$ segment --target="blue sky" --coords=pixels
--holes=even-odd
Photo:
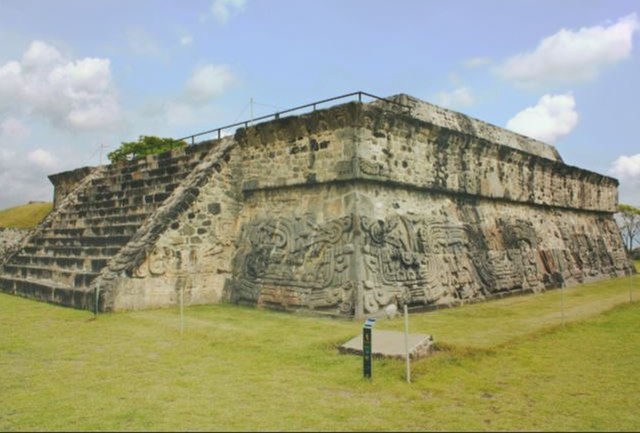
[[[637,134],[640,66],[640,3],[636,1],[543,0],[529,1],[397,1],[225,0],[157,1],[1,0],[0,5],[0,185],[0,209],[32,200],[50,200],[53,193],[46,174],[100,163],[100,146],[105,145],[105,153],[141,135],[182,136],[249,118],[249,98],[254,98],[254,116],[357,90],[383,96],[405,93],[555,144],[567,163],[620,179],[620,201],[640,207],[640,141]]]

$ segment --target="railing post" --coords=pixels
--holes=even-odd
[[[221,129],[218,129],[217,131],[218,139],[221,139]]]
[[[361,103],[362,101],[362,92],[359,91],[358,94],[358,102]]]
[[[195,137],[193,136],[191,136],[191,144],[194,145],[194,141]]]

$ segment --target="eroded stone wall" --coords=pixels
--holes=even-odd
[[[278,120],[240,131],[236,137],[240,147],[235,151],[240,154],[239,161],[244,191],[279,188],[304,184],[311,185],[351,177],[351,164],[356,154],[356,139],[360,129],[361,107],[357,104],[351,103],[328,110],[319,111],[309,115]]]
[[[0,259],[4,256],[5,252],[9,251],[12,247],[18,244],[23,237],[27,234],[28,230],[24,229],[6,228],[0,227]]]
[[[50,175],[49,178],[54,187],[54,199],[53,203],[54,209],[58,208],[63,199],[88,175],[92,172],[92,168],[88,167],[83,167],[77,169]]]
[[[390,188],[379,190],[376,185],[361,185],[360,189],[359,211],[362,231],[361,248],[365,265],[365,287],[369,285],[373,294],[365,297],[365,312],[374,313],[389,300],[382,293],[392,294],[411,304],[434,305],[450,305],[520,291],[538,291],[563,285],[622,275],[629,271],[628,264],[616,225],[606,214],[528,206],[467,197]]]
[[[233,302],[245,302],[292,310],[305,310],[346,316],[378,313],[387,303],[398,302],[427,306],[452,305],[518,292],[535,291],[624,274],[630,270],[617,228],[611,216],[617,205],[617,180],[563,164],[549,153],[549,145],[539,146],[539,155],[487,141],[483,138],[377,107],[349,104],[335,109],[337,121],[324,113],[292,119],[288,124],[264,130],[261,124],[239,137],[244,198],[233,265],[233,278],[227,283],[227,295]]]
[[[380,109],[369,107],[363,111],[363,128],[359,130],[357,152],[362,177],[400,183],[417,188],[557,207],[610,212],[615,212],[617,207],[617,180],[519,150],[497,144],[469,134],[444,128]]]
[[[440,107],[418,99],[405,94],[400,94],[387,98],[403,105],[403,107],[396,107],[382,101],[375,102],[369,105],[408,114],[427,123],[446,129],[459,132],[477,137],[482,140],[509,147],[550,160],[562,162],[562,158],[554,146],[482,121],[458,112]]]

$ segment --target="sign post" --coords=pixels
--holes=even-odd
[[[372,374],[372,367],[371,363],[372,357],[372,329],[376,319],[374,318],[368,318],[363,327],[363,374],[364,378],[371,378]]]

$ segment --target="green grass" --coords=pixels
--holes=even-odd
[[[0,227],[21,228],[34,228],[52,209],[52,203],[46,202],[32,202],[28,204],[7,209],[0,211]]]
[[[640,275],[565,290],[566,326],[561,325],[559,291],[500,300],[410,316],[411,332],[432,333],[443,351],[412,364],[413,384],[403,382],[404,362],[395,360],[374,360],[372,381],[362,379],[360,357],[337,354],[337,346],[360,332],[362,323],[300,316],[229,305],[205,306],[186,308],[185,334],[181,336],[178,309],[155,310],[102,315],[96,320],[87,312],[63,308],[0,294],[0,430],[481,430],[640,430],[640,302],[629,303],[629,287],[634,288],[634,299],[640,298]],[[402,319],[378,321],[376,328],[401,329]]]

